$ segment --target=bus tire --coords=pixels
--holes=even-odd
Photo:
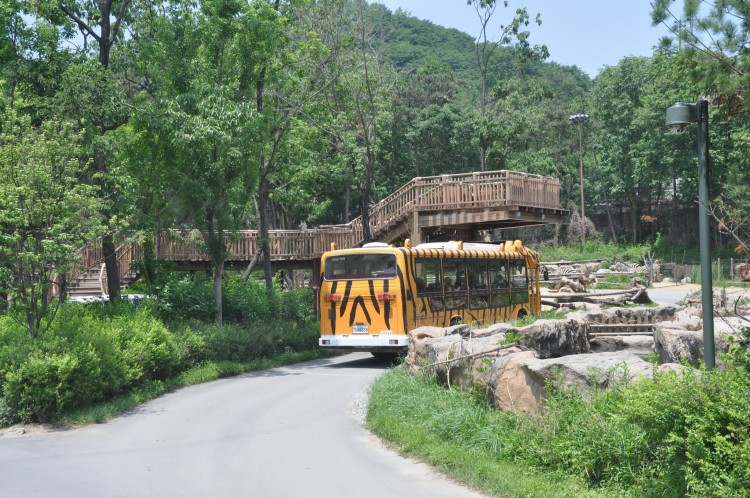
[[[450,323],[450,326],[453,326],[463,324],[463,318],[459,316],[455,316],[453,317],[452,317],[449,323]]]
[[[524,309],[522,309],[518,311],[517,316],[517,320],[521,320],[527,316],[528,314],[526,310]]]

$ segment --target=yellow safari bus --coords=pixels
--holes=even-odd
[[[319,306],[321,321],[320,348],[336,351],[367,351],[377,355],[381,353],[403,353],[408,346],[408,331],[420,326],[429,325],[442,327],[463,323],[478,325],[515,320],[540,311],[539,275],[539,255],[516,240],[498,244],[448,242],[421,244],[412,248],[408,239],[402,248],[380,243],[369,243],[360,248],[328,251],[322,255]]]

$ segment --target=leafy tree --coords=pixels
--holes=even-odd
[[[79,181],[83,168],[79,160],[81,138],[66,123],[46,122],[37,128],[32,127],[29,117],[19,117],[13,108],[1,114],[0,152],[0,284],[11,299],[14,316],[24,316],[22,321],[32,338],[45,331],[53,320],[60,302],[50,298],[56,275],[64,275],[78,264],[76,249],[93,239],[102,228],[96,189]]]
[[[714,98],[714,102],[727,106],[730,111],[737,112],[747,106],[747,95],[750,90],[750,52],[750,3],[745,0],[723,0],[712,3],[694,0],[683,0],[679,2],[672,0],[657,0],[652,3],[652,20],[654,24],[662,23],[668,27],[674,36],[662,39],[662,48],[679,52],[681,71]],[[681,12],[674,4],[682,3]]]
[[[530,32],[525,29],[531,21],[530,17],[526,8],[516,9],[515,14],[508,25],[501,25],[500,39],[494,39],[491,33],[490,24],[496,10],[498,1],[494,0],[467,0],[467,4],[474,6],[480,22],[480,30],[476,40],[476,55],[480,76],[481,86],[479,100],[479,108],[478,139],[480,151],[480,170],[485,171],[487,151],[491,145],[491,139],[485,131],[491,126],[485,121],[488,109],[492,104],[489,100],[491,84],[489,78],[491,74],[497,75],[497,70],[491,71],[492,65],[498,63],[496,53],[499,47],[512,47],[516,50],[505,61],[509,67],[517,66],[515,70],[512,69],[505,74],[518,75],[528,61],[535,60],[542,60],[548,57],[548,51],[546,46],[532,46],[529,42]],[[538,13],[535,18],[535,23],[541,26],[541,18]],[[509,2],[505,0],[502,5],[507,8]]]
[[[60,39],[72,40],[78,31],[83,40],[83,46],[77,50],[85,57],[94,54],[99,65],[84,64],[67,72],[71,84],[62,95],[61,106],[63,114],[76,117],[79,121],[79,125],[89,129],[86,139],[87,150],[83,153],[93,158],[93,169],[88,180],[97,184],[103,199],[114,201],[101,205],[106,207],[110,230],[116,229],[118,216],[116,197],[120,194],[116,189],[117,181],[113,178],[112,157],[113,145],[108,134],[127,122],[128,117],[116,102],[122,97],[122,89],[111,71],[110,65],[113,47],[118,40],[122,41],[133,10],[133,0],[67,0],[56,2],[41,1],[33,3],[29,13],[59,28],[57,33]],[[109,231],[102,238],[102,248],[107,276],[108,294],[111,299],[116,299],[120,291],[120,278],[113,232]]]
[[[163,17],[147,19],[159,35],[153,39],[139,39],[137,48],[148,58],[140,61],[150,85],[135,101],[140,110],[134,121],[137,132],[146,134],[137,139],[154,150],[150,156],[160,161],[165,172],[160,178],[173,215],[172,222],[189,229],[197,228],[213,268],[217,323],[222,323],[222,281],[227,253],[227,237],[246,224],[246,209],[258,178],[258,136],[263,134],[263,124],[255,108],[253,85],[257,76],[252,71],[257,56],[249,36],[276,21],[264,2],[243,3],[230,0],[209,0],[202,2],[200,10],[192,9],[189,3],[175,5],[173,9],[163,12]],[[150,172],[144,179],[155,178]]]
[[[328,84],[322,80],[325,66],[320,63],[325,51],[316,32],[308,20],[315,17],[314,11],[320,10],[327,11],[338,2],[323,2],[315,3],[306,8],[294,1],[284,5],[278,0],[269,1],[255,1],[266,13],[264,29],[249,32],[246,43],[257,48],[252,69],[256,73],[255,86],[256,111],[262,116],[264,126],[259,157],[259,182],[256,213],[259,232],[259,247],[263,261],[265,281],[269,291],[273,290],[269,231],[273,226],[272,202],[274,194],[274,187],[280,184],[286,167],[294,167],[283,161],[291,156],[285,150],[289,141],[289,134],[294,127],[302,125],[300,118],[308,106],[312,105],[321,96],[321,88]]]

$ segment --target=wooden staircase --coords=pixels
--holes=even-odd
[[[68,296],[70,300],[75,301],[87,302],[92,301],[99,301],[108,299],[107,288],[107,281],[104,263],[100,264],[90,268],[73,279],[68,286]],[[138,279],[139,274],[129,269],[120,275],[120,290],[123,291]]]

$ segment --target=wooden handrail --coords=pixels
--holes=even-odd
[[[543,209],[560,209],[560,183],[558,179],[524,173],[502,170],[415,178],[371,207],[370,212],[371,233],[377,236],[404,222],[415,212],[472,209],[505,206],[520,206]],[[361,215],[347,224],[326,226],[308,230],[270,230],[269,236],[272,258],[276,260],[311,260],[319,257],[330,248],[332,241],[338,248],[355,247],[364,241]],[[154,238],[158,259],[185,261],[206,261],[210,258],[201,249],[202,241],[196,231],[162,230]],[[258,245],[258,232],[254,230],[242,230],[226,238],[230,261],[249,261],[255,253]],[[132,263],[142,258],[142,245],[138,242],[127,242],[117,248],[117,260],[121,275],[130,270]],[[81,249],[81,268],[88,269],[104,262],[100,238]]]

